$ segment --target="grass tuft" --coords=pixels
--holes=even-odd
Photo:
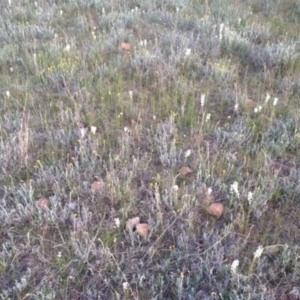
[[[300,224],[299,145],[299,24],[300,7],[296,0],[234,1],[134,1],[121,2],[113,0],[108,4],[97,1],[57,1],[52,5],[44,1],[30,2],[2,1],[0,21],[0,99],[0,184],[0,299],[299,299],[300,266],[299,253]],[[142,236],[134,225],[128,230],[128,221],[138,217],[141,227],[150,231]],[[208,213],[211,202],[220,209],[216,218]]]

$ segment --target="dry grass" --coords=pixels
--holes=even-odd
[[[299,135],[300,56],[298,39],[300,7],[296,0],[240,1],[142,1],[138,6],[134,1],[120,2],[115,0],[103,5],[98,1],[57,1],[51,4],[44,0],[35,2],[2,1],[0,21],[0,73],[1,77],[0,180],[0,299],[299,299],[300,289],[299,239],[300,235]],[[150,227],[147,239],[125,228],[127,220],[137,216]],[[222,203],[225,209],[220,219],[208,214],[210,202]],[[45,196],[50,202],[36,201]]]

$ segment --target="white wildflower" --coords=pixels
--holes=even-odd
[[[219,33],[219,39],[221,40],[223,37],[223,35],[224,23],[222,23],[220,24]]]
[[[133,98],[133,91],[131,89],[129,92],[129,96],[132,101]]]
[[[96,133],[97,127],[95,126],[91,126],[90,130],[92,134],[95,134]]]
[[[173,189],[176,193],[177,192],[179,188],[178,185],[173,185],[172,187],[172,191]]]
[[[203,107],[205,103],[205,94],[201,94],[201,107]]]
[[[237,268],[239,265],[239,260],[234,260],[231,265],[231,271],[232,273],[236,273],[237,269]]]
[[[235,180],[233,184],[231,184],[230,189],[230,193],[233,194],[235,194],[239,199],[240,194],[239,193],[238,186],[238,182],[236,181]]]
[[[188,158],[191,154],[191,150],[189,149],[188,149],[185,154],[185,158]]]
[[[210,186],[207,191],[207,195],[210,195],[212,192],[212,188]]]
[[[7,98],[11,97],[10,96],[10,92],[11,91],[7,90],[6,93],[5,93]]]
[[[266,94],[265,103],[267,104],[269,102],[270,98],[270,94],[268,93]]]
[[[185,53],[185,57],[187,57],[191,55],[191,48],[187,48]]]
[[[33,53],[33,60],[35,65],[37,65],[37,57],[36,53]]]
[[[114,219],[116,227],[119,228],[120,226],[120,219],[118,218],[116,218]]]
[[[238,108],[239,106],[237,102],[234,107],[234,111],[237,112],[238,110]]]
[[[67,44],[63,50],[65,52],[69,52],[71,48],[70,44]]]
[[[258,113],[261,112],[262,108],[262,106],[260,105],[254,108],[254,113]]]
[[[254,253],[254,258],[256,259],[260,258],[263,252],[264,249],[261,245],[259,246],[258,247]]]
[[[129,285],[128,282],[123,282],[122,286],[123,284],[123,290],[125,290],[129,289]]]
[[[253,194],[250,190],[248,193],[247,199],[250,204],[251,204],[253,198]]]
[[[80,138],[84,138],[88,130],[87,128],[81,127],[79,128],[78,129],[78,134]]]
[[[278,98],[275,97],[273,102],[273,106],[276,106],[278,101]]]
[[[209,112],[206,116],[206,122],[208,122],[210,120],[211,116],[211,114]]]

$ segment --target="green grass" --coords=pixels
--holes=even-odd
[[[51,5],[46,1],[2,1],[0,21],[0,121],[0,299],[265,299],[300,299],[300,222],[299,145],[300,91],[299,72],[300,68],[299,27],[300,7],[297,0],[243,1],[239,0],[129,1],[54,1]],[[126,229],[127,220],[137,216],[150,227],[147,239]],[[224,214],[218,219],[208,215],[208,200],[224,204]],[[42,196],[50,200],[49,208],[40,208],[37,202]],[[90,188],[95,179],[103,181],[106,185],[95,191]],[[190,167],[192,173],[183,176],[179,171],[182,166]],[[120,49],[123,41],[131,44],[130,51]]]

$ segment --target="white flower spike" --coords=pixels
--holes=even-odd
[[[97,129],[97,127],[95,126],[91,126],[91,128],[90,129],[92,134],[95,134]]]
[[[191,150],[189,149],[188,149],[185,154],[185,158],[188,158],[191,154]]]
[[[205,94],[201,94],[201,107],[203,107],[205,103]]]
[[[237,268],[239,265],[239,260],[234,260],[231,265],[231,272],[235,274],[237,273],[236,270],[237,272]]]
[[[129,289],[129,285],[128,282],[123,282],[122,286],[123,284],[123,290],[125,290]]]
[[[187,57],[191,55],[191,48],[187,48],[185,53],[185,57]]]
[[[114,219],[116,227],[119,228],[120,226],[120,219],[118,218],[116,218]]]
[[[254,253],[254,258],[256,259],[260,258],[264,250],[264,249],[261,245],[259,246],[258,247]]]
[[[231,183],[230,189],[230,193],[233,194],[235,194],[239,199],[240,194],[239,193],[238,187],[238,183],[236,180],[235,183],[234,181],[232,185]]]

